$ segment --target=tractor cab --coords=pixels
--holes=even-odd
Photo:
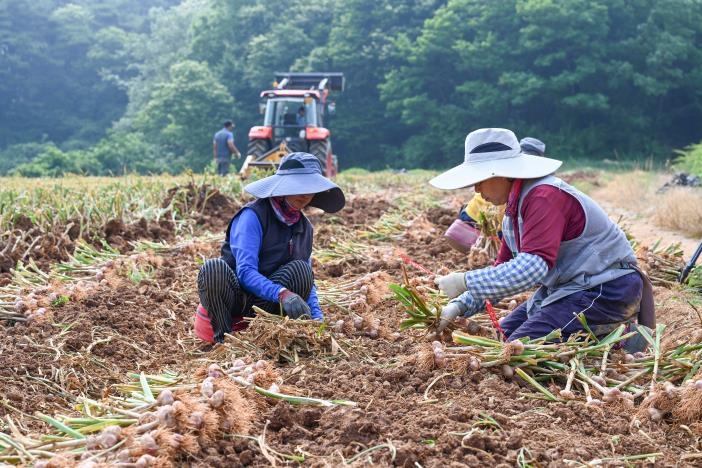
[[[306,133],[307,127],[323,127],[322,120],[323,107],[316,96],[278,96],[271,92],[262,103],[264,110],[264,118],[263,127],[272,128],[272,138],[274,142],[285,141],[287,146],[293,151],[308,151]]]
[[[319,159],[324,173],[330,178],[338,172],[337,156],[332,153],[330,132],[325,126],[326,117],[334,114],[335,104],[327,100],[330,91],[342,91],[344,87],[344,73],[277,73],[273,88],[260,93],[261,100],[260,107],[263,117],[262,125],[252,127],[249,132],[249,141],[247,149],[247,156],[239,173],[246,178],[251,167],[275,168],[285,154],[299,151],[311,153]]]

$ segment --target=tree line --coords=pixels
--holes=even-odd
[[[499,126],[546,140],[549,155],[565,158],[653,158],[661,161],[702,139],[702,0],[335,0],[275,2],[256,0],[6,0],[0,2],[0,174],[59,175],[64,173],[107,174],[203,171],[211,162],[211,137],[225,119],[235,120],[237,146],[245,148],[248,128],[261,120],[258,110],[259,92],[271,85],[275,71],[340,71],[346,75],[347,89],[334,97],[338,110],[330,125],[341,168],[439,168],[460,162],[464,136],[476,127]]]

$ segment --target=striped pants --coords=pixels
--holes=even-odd
[[[255,305],[270,313],[282,313],[279,302],[272,302],[245,292],[241,287],[235,273],[222,258],[206,260],[199,272],[197,280],[199,297],[202,305],[207,311],[213,329],[215,342],[223,342],[224,334],[232,331],[235,323],[243,316],[253,316],[252,306]],[[313,275],[311,267],[308,262],[301,260],[294,260],[283,265],[268,277],[273,282],[299,295],[304,299],[308,299],[313,286]]]

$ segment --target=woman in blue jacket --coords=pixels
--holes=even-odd
[[[309,153],[292,153],[283,158],[277,172],[273,175],[245,186],[244,190],[258,198],[238,211],[229,223],[221,249],[221,258],[207,260],[200,270],[197,281],[200,301],[195,320],[195,334],[207,342],[222,342],[225,334],[244,327],[242,317],[253,315],[252,305],[272,313],[284,312],[291,319],[306,318],[321,320],[323,316],[316,293],[311,265],[313,227],[302,211],[308,205],[331,213],[339,211],[345,204],[344,194],[338,186],[323,176],[319,160]]]

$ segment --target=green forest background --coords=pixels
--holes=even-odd
[[[512,128],[519,137],[532,135],[547,142],[547,153],[553,157],[598,160],[644,159],[662,163],[684,150],[689,164],[698,164],[702,131],[702,2],[698,0],[333,0],[303,1],[217,0],[0,0],[0,175],[110,174],[203,171],[211,162],[211,137],[225,119],[236,120],[235,141],[245,150],[248,128],[259,123],[259,92],[271,85],[275,71],[337,71],[346,74],[346,90],[334,96],[338,112],[329,125],[341,168],[442,168],[462,161],[464,135],[479,127],[495,126]]]

